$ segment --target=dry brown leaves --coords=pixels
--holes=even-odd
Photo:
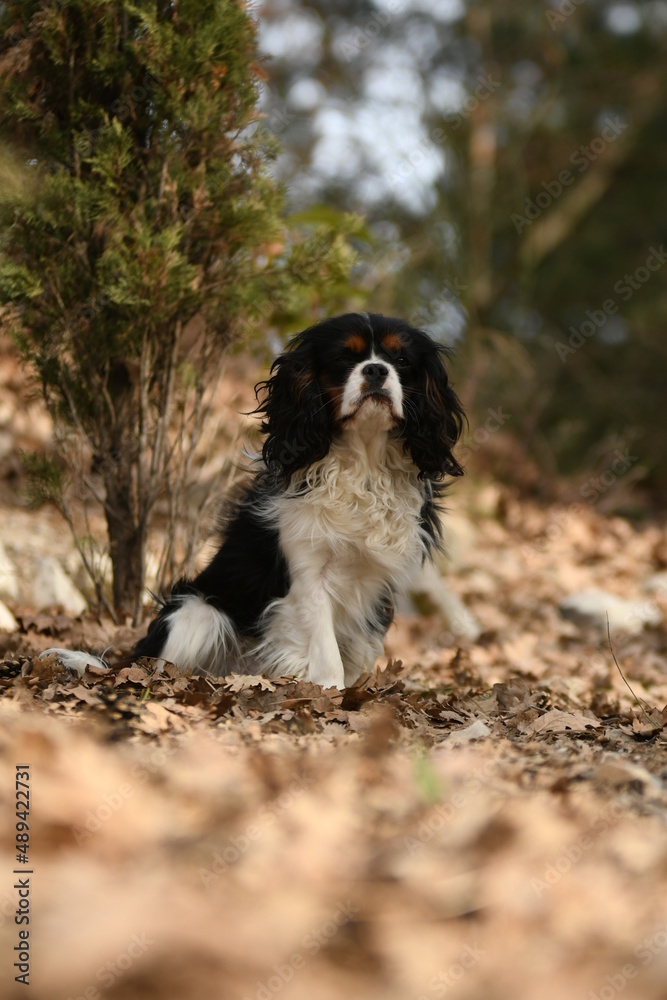
[[[473,673],[470,653],[459,650],[449,659],[454,680],[426,688],[416,685],[400,661],[391,661],[343,692],[288,678],[268,679],[262,676],[236,675],[226,679],[183,675],[175,666],[144,658],[122,667],[88,665],[82,675],[63,666],[55,654],[0,663],[0,693],[26,708],[37,708],[54,715],[98,723],[101,739],[118,739],[184,731],[193,726],[226,725],[257,739],[272,733],[286,735],[368,733],[379,711],[390,721],[394,738],[400,742],[428,746],[447,739],[478,738],[491,735],[520,743],[523,738],[539,738],[553,744],[555,736],[568,736],[627,751],[632,741],[655,741],[658,748],[666,742],[663,713],[654,710],[651,714],[631,703],[625,708],[594,698],[589,707],[561,682],[558,693],[520,676],[487,688],[480,676]]]
[[[13,979],[11,954],[16,941],[14,765],[31,763],[30,857],[33,883],[32,994],[42,1000],[137,998],[212,1000],[293,1000],[478,998],[482,1000],[611,1000],[622,993],[634,1000],[664,1000],[667,977],[667,646],[661,629],[620,640],[615,651],[634,694],[625,686],[604,639],[560,618],[556,604],[567,588],[598,584],[631,596],[656,563],[664,533],[654,528],[639,532],[588,511],[564,521],[553,512],[516,508],[505,498],[503,515],[477,521],[477,543],[453,582],[486,629],[479,644],[456,650],[439,619],[402,618],[389,636],[390,665],[343,693],[288,679],[184,677],[149,660],[72,674],[54,659],[34,655],[47,645],[87,634],[90,645],[100,649],[104,626],[23,617],[24,633],[0,668],[0,873],[0,943],[4,997],[28,995]],[[109,634],[104,638],[120,651],[127,639]]]

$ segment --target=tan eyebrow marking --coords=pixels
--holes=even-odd
[[[389,333],[382,338],[382,343],[383,347],[390,351],[398,352],[402,350],[403,344],[399,335],[394,333]]]
[[[366,342],[362,335],[358,334],[350,334],[344,343],[344,347],[356,353],[360,353],[366,349]]]

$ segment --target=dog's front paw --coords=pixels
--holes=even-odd
[[[307,675],[307,680],[320,685],[324,689],[334,688],[340,690],[345,689],[346,685],[342,665],[340,670],[319,670],[309,669]]]

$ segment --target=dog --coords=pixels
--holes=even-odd
[[[255,387],[265,440],[251,477],[230,505],[218,549],[207,567],[194,578],[176,583],[133,655],[161,658],[184,670],[223,676],[231,672],[260,673],[270,677],[289,675],[331,688],[346,688],[374,666],[393,615],[394,602],[442,543],[439,503],[447,478],[464,474],[452,451],[461,433],[465,415],[444,366],[447,351],[426,333],[398,319],[374,313],[350,313],[320,322],[297,334],[273,363],[268,379]]]

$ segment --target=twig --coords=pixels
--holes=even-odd
[[[654,720],[650,718],[644,707],[641,700],[635,693],[623,673],[619,664],[613,648],[611,637],[609,619],[608,613],[606,613],[607,627],[607,632],[610,650],[615,664],[621,677],[639,706],[642,712],[652,727],[655,727]],[[648,703],[644,703],[649,707]]]

